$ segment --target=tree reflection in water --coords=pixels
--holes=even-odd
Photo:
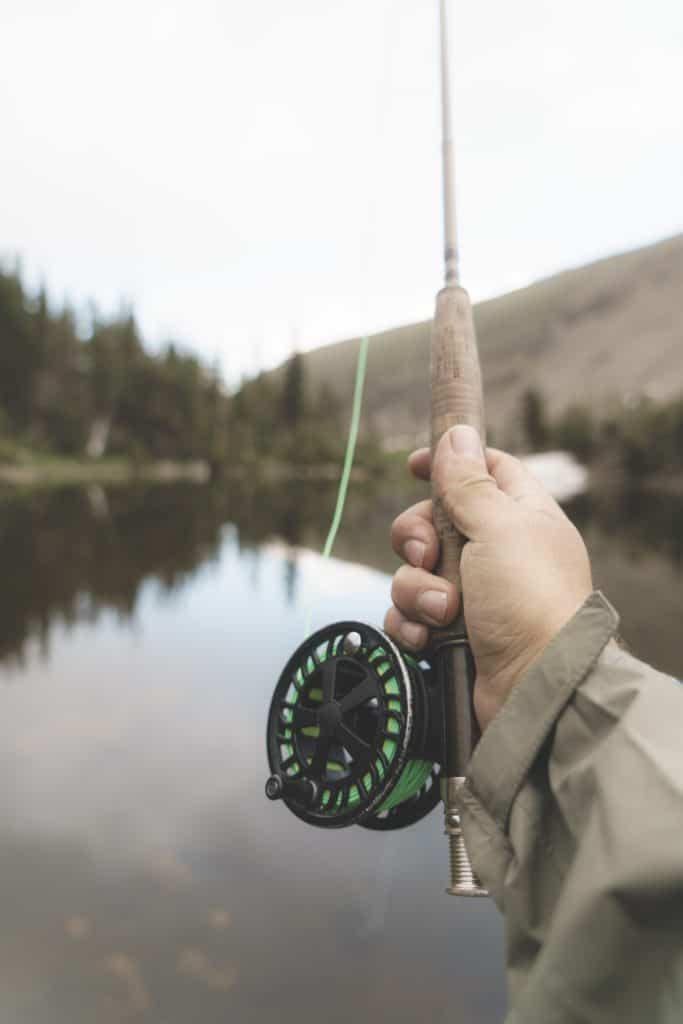
[[[51,623],[95,622],[103,609],[114,609],[124,620],[134,616],[142,582],[154,577],[168,593],[178,588],[206,561],[219,557],[224,523],[235,524],[240,551],[251,560],[251,585],[259,588],[259,545],[276,538],[289,545],[282,576],[287,603],[297,601],[297,547],[322,548],[335,503],[335,485],[283,482],[265,486],[168,484],[155,486],[68,488],[22,494],[6,493],[0,500],[0,561],[3,583],[0,589],[0,659],[22,659],[29,638],[45,649]],[[626,631],[637,635],[639,652],[673,671],[682,669],[673,636],[665,638],[662,656],[661,627],[650,629],[643,619],[642,599],[636,596],[639,566],[648,561],[647,585],[657,590],[652,606],[682,597],[678,576],[683,559],[683,496],[629,492],[580,497],[567,506],[567,512],[585,536],[592,555],[597,582],[618,605]],[[399,511],[428,493],[422,484],[393,487],[385,484],[352,488],[334,555],[389,572],[398,564],[387,542],[390,523]],[[657,651],[647,637],[657,635]]]
[[[310,830],[262,796],[264,774],[263,725],[275,678],[299,637],[312,579],[332,616],[381,614],[389,579],[299,554],[302,547],[321,550],[335,500],[335,488],[282,484],[266,488],[177,486],[39,492],[0,499],[0,657],[12,661],[31,651],[30,637],[51,641],[50,659],[0,666],[0,677],[23,683],[2,689],[0,818],[3,894],[0,1019],[41,1024],[150,1020],[167,1022],[243,1020],[318,1022],[322,1005],[330,1022],[461,1020],[490,1024],[504,1016],[502,928],[492,904],[456,908],[440,894],[446,865],[437,816],[392,838],[360,830]],[[632,496],[581,499],[568,509],[589,542],[597,581],[622,613],[622,632],[638,654],[681,676],[680,621],[683,591],[680,500]],[[388,527],[396,512],[425,493],[385,486],[353,490],[334,554],[389,572],[397,562],[389,547]],[[98,625],[65,635],[49,625],[99,619]],[[139,628],[131,644],[120,623],[134,620]]]
[[[155,577],[169,592],[184,582],[201,562],[216,556],[220,542],[220,527],[227,517],[225,497],[210,489],[168,485],[164,487],[64,489],[40,491],[26,495],[8,495],[0,503],[0,560],[3,582],[0,592],[0,658],[21,658],[28,638],[36,638],[45,646],[50,624],[57,619],[69,626],[84,620],[96,620],[102,608],[113,609],[126,619],[134,614],[141,583],[148,577]]]

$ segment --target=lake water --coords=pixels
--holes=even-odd
[[[264,740],[266,711],[279,671],[307,628],[350,616],[381,624],[394,562],[386,535],[392,516],[414,496],[384,489],[353,492],[334,561],[317,557],[334,502],[332,489],[283,485],[264,492],[169,485],[152,488],[65,490],[0,496],[0,752],[3,784],[0,793],[2,915],[0,919],[0,1020],[5,1024],[106,1024],[130,1020],[164,1024],[230,1022],[488,1022],[501,1021],[505,1007],[502,924],[490,901],[457,901],[445,895],[447,852],[438,810],[414,828],[388,835],[355,828],[332,832],[310,828],[262,795],[267,769]],[[578,501],[569,510],[588,538],[598,582],[622,613],[622,632],[637,653],[668,671],[683,676],[680,628],[683,593],[681,500],[634,497]]]

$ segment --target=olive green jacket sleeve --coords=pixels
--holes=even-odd
[[[610,641],[617,629],[617,615],[601,593],[595,592],[525,674],[478,744],[459,798],[463,828],[473,864],[505,918],[510,1011],[505,1024],[681,1024],[683,1020],[683,686],[632,657]]]

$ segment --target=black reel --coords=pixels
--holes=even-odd
[[[329,828],[358,824],[374,830],[391,830],[409,826],[427,815],[440,800],[441,719],[430,664],[404,653],[381,631],[360,622],[348,621],[327,626],[311,636],[293,653],[278,681],[268,715],[267,744],[271,775],[266,784],[266,795],[271,799],[282,798],[291,811],[309,824]]]

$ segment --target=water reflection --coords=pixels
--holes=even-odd
[[[607,594],[619,612],[621,620],[620,632],[633,653],[677,678],[683,678],[683,647],[680,636],[681,609],[683,605],[683,496],[641,492],[613,492],[584,496],[568,505],[567,511],[584,536],[591,556],[595,583]]]
[[[633,490],[618,490],[594,495],[586,494],[574,500],[567,509],[574,522],[583,531],[590,529],[611,538],[626,556],[635,560],[641,557],[654,554],[659,555],[676,569],[680,569],[683,562],[683,496],[674,494],[663,494]]]
[[[284,578],[285,594],[287,602],[291,604],[296,601],[298,573],[298,557],[296,551],[287,555],[284,562]]]
[[[106,601],[112,592],[93,582],[99,610],[96,621],[63,616],[55,599],[48,657],[39,657],[28,643],[22,665],[6,663],[1,678],[22,683],[3,689],[0,740],[4,784],[0,793],[1,854],[5,897],[0,932],[0,1003],[3,1019],[36,1023],[139,1020],[174,1022],[234,1020],[300,1022],[364,1019],[498,1021],[503,1007],[501,927],[492,906],[454,908],[442,893],[447,861],[436,816],[403,835],[388,837],[356,830],[336,834],[305,828],[282,808],[264,800],[263,717],[277,672],[301,634],[308,598],[323,621],[353,611],[375,620],[386,602],[387,576],[300,552],[295,563],[287,545],[263,541],[258,548],[244,538],[201,509],[197,514],[207,530],[194,523],[183,499],[177,531],[169,528],[127,604]],[[162,550],[171,555],[174,535],[193,533],[206,557],[193,576],[168,577]],[[172,518],[176,494],[152,495],[156,512],[146,522]],[[135,612],[133,631],[121,619],[120,608]],[[64,524],[64,551],[76,541]],[[84,575],[64,598],[88,586]],[[94,582],[105,571],[92,565]],[[127,536],[124,548],[142,543]]]
[[[286,602],[295,603],[298,599],[300,548],[321,550],[336,498],[333,486],[301,484],[223,489],[182,485],[161,487],[68,489],[0,498],[0,557],[4,584],[0,589],[0,659],[21,658],[30,639],[45,651],[53,623],[97,622],[103,610],[115,611],[123,621],[134,619],[141,587],[152,578],[170,599],[200,566],[218,557],[225,522],[235,523],[239,545],[247,562],[251,587],[260,587],[261,545],[276,537],[287,544],[281,577]],[[683,674],[675,617],[683,595],[680,570],[683,559],[683,496],[614,492],[575,499],[566,509],[589,542],[597,582],[619,607],[624,634],[638,654],[668,671]],[[403,507],[427,494],[423,485],[401,489],[384,487],[352,489],[335,555],[391,572],[397,564],[387,542],[388,524]]]
[[[186,486],[130,489],[110,488],[48,490],[25,496],[7,495],[0,502],[0,560],[3,582],[0,592],[0,658],[21,655],[29,638],[38,638],[43,647],[47,642],[50,624],[58,619],[68,625],[81,621],[95,622],[103,608],[116,610],[124,619],[134,613],[142,581],[151,575],[169,592],[181,585],[200,563],[217,555],[221,524],[226,519],[226,499],[217,492],[206,489],[198,500],[198,489]]]
[[[423,492],[353,491],[336,552],[370,567],[322,561],[307,548],[321,548],[335,498],[331,488],[305,487],[236,491],[175,487],[48,492],[0,500],[0,660],[1,691],[0,727],[3,914],[0,930],[0,1017],[15,1024],[71,1024],[146,1020],[169,1024],[193,1022],[365,1020],[499,1022],[504,1008],[501,925],[490,904],[454,904],[441,894],[447,864],[436,813],[405,833],[387,836],[354,829],[331,833],[308,828],[263,798],[265,712],[278,671],[301,636],[310,613],[313,627],[349,615],[380,622],[388,597],[388,572],[396,564],[386,539],[387,524],[400,509]],[[680,638],[682,501],[631,497],[575,501],[569,510],[588,538],[597,581],[620,608],[625,636],[639,654],[682,676]]]

